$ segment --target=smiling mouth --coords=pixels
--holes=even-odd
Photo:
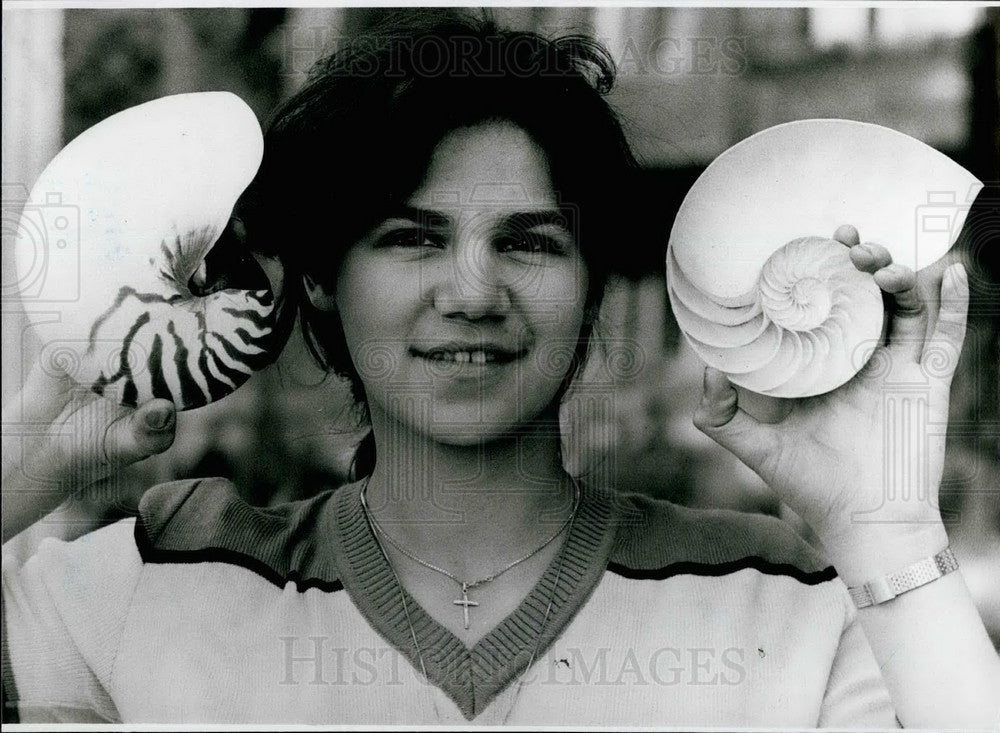
[[[526,350],[517,351],[491,346],[474,347],[454,346],[444,346],[423,350],[410,347],[411,355],[431,361],[449,363],[480,365],[509,363],[521,358],[526,354]]]

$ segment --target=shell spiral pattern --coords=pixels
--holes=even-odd
[[[58,201],[58,217],[73,224],[62,232],[58,243],[50,242],[38,227],[19,230],[14,256],[20,272],[36,268],[40,257],[45,260],[44,284],[23,301],[44,305],[42,309],[27,308],[45,352],[62,354],[60,362],[75,381],[131,407],[153,397],[171,399],[180,410],[199,407],[227,395],[273,359],[280,340],[277,319],[281,307],[263,270],[227,227],[237,199],[251,181],[262,159],[263,139],[254,113],[234,94],[209,92],[166,97],[122,111],[90,128],[68,144],[42,173],[21,216],[44,220],[47,207]]]
[[[864,364],[868,345],[874,346],[881,332],[883,308],[880,291],[871,275],[858,271],[850,261],[848,248],[838,242],[820,237],[803,237],[791,241],[775,251],[761,267],[756,290],[744,305],[732,305],[717,301],[691,284],[669,249],[667,265],[668,291],[674,314],[690,345],[706,363],[727,373],[732,382],[758,393],[779,397],[800,397],[825,393],[848,381]]]
[[[689,344],[706,363],[728,374],[731,381],[753,392],[775,397],[809,397],[836,389],[865,367],[881,337],[884,314],[881,294],[872,276],[855,270],[847,246],[817,235],[835,232],[840,225],[854,225],[863,241],[876,243],[887,249],[894,263],[919,271],[942,259],[953,245],[982,183],[946,156],[910,136],[882,126],[842,119],[810,119],[780,124],[750,136],[720,154],[695,181],[678,210],[671,229],[666,260],[667,288],[674,315]],[[866,373],[883,368],[872,362]]]
[[[130,286],[121,286],[111,306],[93,322],[88,337],[83,372],[98,372],[90,386],[98,394],[107,394],[113,390],[120,404],[134,406],[150,397],[165,398],[187,409],[203,406],[231,393],[271,360],[271,338],[275,325],[276,312],[273,294],[267,289],[252,291],[226,289],[198,299],[183,295],[180,284],[165,278],[161,292],[139,291]]]

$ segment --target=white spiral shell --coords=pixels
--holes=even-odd
[[[882,302],[880,292],[872,277],[858,271],[850,261],[847,247],[836,241],[815,237],[795,239],[774,252],[761,268],[758,296],[750,306],[728,307],[710,300],[692,286],[671,256],[668,260],[671,302],[678,322],[696,353],[707,363],[728,373],[731,381],[753,391],[778,397],[788,397],[823,393],[839,386],[863,365],[865,354],[852,350],[848,337],[861,344],[877,342],[882,326]]]
[[[57,353],[76,381],[131,406],[155,396],[171,399],[182,409],[201,406],[228,394],[273,357],[271,340],[275,329],[276,303],[262,270],[249,289],[221,285],[213,292],[191,292],[205,266],[206,257],[226,228],[236,200],[251,181],[262,159],[263,139],[256,117],[243,101],[228,92],[208,92],[165,97],[116,113],[75,138],[51,161],[34,186],[19,223],[15,254],[20,281],[28,284],[20,296],[42,342],[42,360]],[[240,253],[244,269],[257,267],[248,253]]]
[[[675,317],[689,344],[706,363],[726,373],[732,382],[754,392],[775,397],[803,397],[825,393],[845,383],[863,367],[883,331],[882,296],[871,275],[859,272],[850,261],[848,247],[828,238],[842,223],[857,226],[863,240],[887,246],[894,260],[916,270],[934,263],[954,244],[972,202],[983,185],[960,166],[917,140],[884,127],[843,120],[809,120],[772,127],[737,144],[717,158],[697,180],[680,207],[671,232],[666,263],[668,293]]]

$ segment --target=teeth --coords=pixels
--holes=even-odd
[[[482,350],[470,351],[443,352],[431,352],[425,356],[432,360],[453,362],[461,364],[470,363],[478,365],[483,365],[489,362],[491,363],[496,361],[496,355]]]

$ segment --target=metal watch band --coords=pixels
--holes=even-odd
[[[869,581],[861,586],[848,588],[851,598],[859,609],[886,602],[903,593],[931,582],[957,569],[958,564],[949,546],[932,557],[925,558],[897,572]]]

